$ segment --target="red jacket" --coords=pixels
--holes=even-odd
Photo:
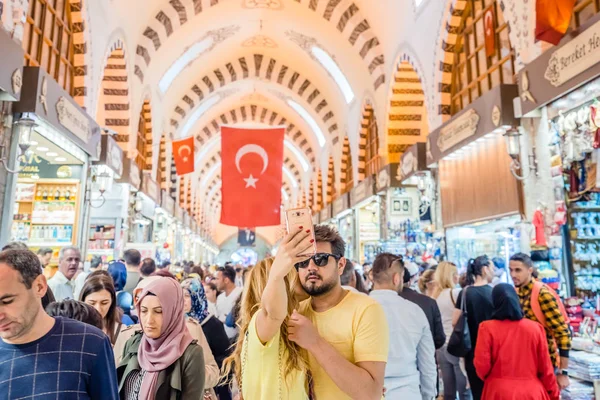
[[[544,329],[540,324],[525,318],[519,321],[503,320],[505,321],[493,320],[484,322],[480,325],[475,352],[474,364],[478,376],[485,382],[482,400],[558,400],[560,392],[549,355]]]

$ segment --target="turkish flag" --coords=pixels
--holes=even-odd
[[[284,136],[285,128],[247,129],[222,126],[221,130],[222,184],[222,205],[220,222],[226,225],[242,227],[249,227],[273,226],[281,224],[280,215]]]
[[[495,22],[494,11],[493,6],[487,9],[484,13],[484,25],[485,41],[486,57],[492,57],[496,54],[495,40],[496,36],[495,25],[494,20]]]
[[[535,36],[536,40],[541,40],[550,43],[557,46],[568,29],[572,17],[575,4],[575,0],[536,0],[536,21]]]
[[[176,140],[172,142],[172,152],[174,159],[176,168],[176,172],[178,176],[188,174],[194,172],[194,136],[189,137],[184,139]]]

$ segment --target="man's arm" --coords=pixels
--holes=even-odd
[[[437,368],[435,360],[435,348],[430,328],[425,316],[423,314],[423,332],[417,348],[417,365],[420,375],[420,379],[421,391],[423,400],[430,400],[435,398],[437,394]]]
[[[560,369],[568,369],[569,361],[569,352],[571,348],[571,333],[567,324],[554,297],[549,291],[542,288],[538,298],[541,310],[546,318],[546,327],[550,330],[559,350],[560,360]],[[556,378],[561,389],[568,387],[569,383],[568,377],[564,375],[560,375]]]
[[[109,339],[106,336],[103,341],[102,347],[98,352],[94,362],[89,381],[88,395],[93,400],[119,400],[117,376],[112,347]]]

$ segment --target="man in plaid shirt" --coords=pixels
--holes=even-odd
[[[544,315],[546,320],[544,325],[551,359],[558,372],[557,379],[560,388],[563,389],[569,386],[568,370],[569,356],[569,351],[571,348],[571,333],[567,322],[563,316],[556,299],[544,285],[540,290],[537,300]],[[531,304],[532,300],[531,298],[534,282],[532,275],[534,267],[531,259],[527,254],[519,253],[512,256],[510,260],[510,273],[518,293],[520,300],[521,307],[525,317],[535,322],[539,322],[534,313]]]

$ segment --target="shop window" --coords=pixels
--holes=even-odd
[[[366,106],[365,110],[363,113],[363,130],[366,136],[365,159],[365,169],[366,177],[376,174],[380,168],[379,143],[378,129],[376,120],[372,106]]]
[[[344,141],[343,149],[342,162],[342,175],[343,189],[343,193],[347,193],[352,189],[354,184],[353,173],[353,168],[352,155],[351,153],[349,139],[346,137]]]
[[[451,111],[453,115],[460,111],[492,88],[501,84],[511,84],[515,82],[514,53],[510,44],[508,23],[504,19],[499,0],[469,0],[466,4],[458,30],[456,41],[454,63],[452,71],[451,100]],[[487,57],[485,45],[484,12],[491,7],[494,14],[495,40],[495,51],[492,57]]]
[[[74,53],[73,32],[71,20],[71,9],[69,0],[29,0],[29,10],[24,31],[23,46],[25,53],[25,66],[40,66],[49,74],[68,92],[73,96],[74,64]]]
[[[574,10],[573,16],[571,22],[571,28],[575,29],[579,27],[592,17],[600,12],[600,0],[577,0],[575,5]]]

